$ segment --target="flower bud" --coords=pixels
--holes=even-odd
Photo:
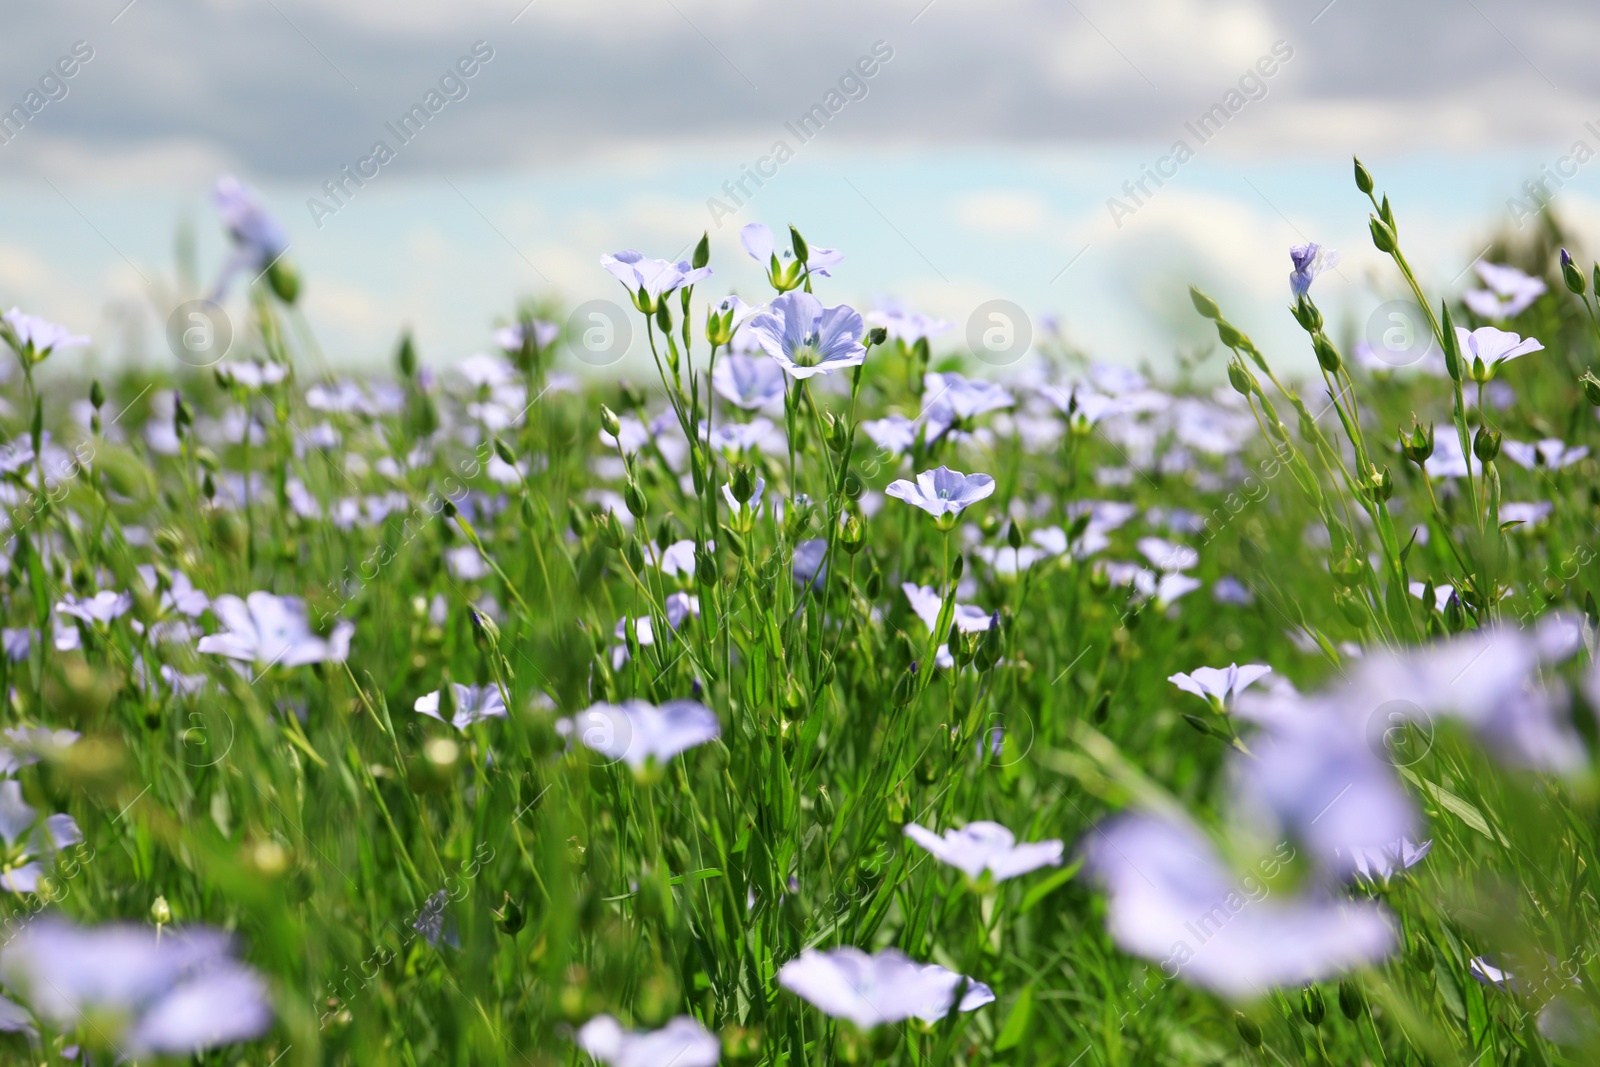
[[[743,464],[734,465],[730,482],[730,491],[735,500],[742,505],[747,504],[755,492],[755,482],[750,468]]]
[[[1326,1004],[1320,989],[1315,986],[1307,986],[1302,991],[1301,1003],[1302,1013],[1306,1020],[1314,1027],[1320,1027],[1326,1015]]]
[[[158,895],[155,899],[150,910],[151,919],[159,926],[172,924],[173,917],[170,907],[164,895]]]
[[[1196,715],[1189,713],[1183,713],[1182,718],[1194,729],[1199,733],[1206,736],[1210,735],[1214,732],[1210,724],[1204,719]]]
[[[1313,343],[1317,359],[1324,371],[1330,374],[1336,374],[1341,366],[1340,356],[1336,348],[1326,335],[1320,332],[1314,335]]]
[[[102,386],[98,378],[92,380],[89,393],[89,397],[91,404],[97,411],[104,405],[105,399],[105,394]]]
[[[832,450],[837,453],[842,453],[850,442],[850,433],[847,421],[827,413],[824,417],[824,426],[827,433],[827,443]]]
[[[1307,295],[1303,294],[1298,297],[1295,306],[1290,310],[1297,322],[1308,332],[1315,333],[1321,331],[1323,324],[1323,318],[1319,310]]]
[[[1243,1013],[1236,1011],[1234,1015],[1234,1021],[1237,1032],[1246,1045],[1252,1048],[1258,1048],[1262,1045],[1263,1035],[1260,1026]]]
[[[417,357],[413,339],[409,330],[402,334],[396,352],[396,360],[402,376],[409,379],[415,375],[417,368]]]
[[[1224,320],[1217,319],[1217,329],[1219,338],[1224,345],[1231,349],[1236,351],[1242,346],[1244,338],[1240,331]]]
[[[891,699],[893,704],[898,707],[903,707],[910,703],[917,690],[917,666],[914,661],[900,676],[896,682],[892,692]]]
[[[624,492],[624,502],[629,512],[636,518],[643,518],[647,512],[647,502],[637,482],[629,477]]]
[[[300,280],[297,272],[287,259],[280,256],[267,269],[267,279],[272,290],[284,304],[293,305],[296,301],[300,291]]]
[[[1364,602],[1348,589],[1339,589],[1334,592],[1335,606],[1350,625],[1360,627],[1366,624],[1368,620],[1368,612]]]
[[[1341,1010],[1346,1017],[1353,1021],[1361,1017],[1365,1004],[1365,1000],[1359,985],[1354,978],[1347,978],[1340,980],[1338,997]]]
[[[796,227],[792,223],[789,227],[791,238],[791,245],[796,259],[803,268],[808,262],[809,256],[808,245]]]
[[[526,917],[522,909],[507,891],[504,895],[504,901],[501,908],[492,912],[500,929],[506,934],[515,936],[525,926]]]
[[[1023,537],[1019,527],[1015,521],[1009,524],[1007,535],[1007,543],[1014,551],[1019,550],[1023,544]]]
[[[1220,320],[1220,309],[1214,300],[1193,286],[1189,286],[1189,291],[1193,305],[1198,313],[1209,319]]]
[[[1409,437],[1402,428],[1400,435],[1400,451],[1410,460],[1420,466],[1426,462],[1434,452],[1435,440],[1435,427],[1431,422],[1425,430],[1416,419],[1413,412],[1413,427]]]
[[[836,805],[826,786],[822,785],[818,787],[818,792],[813,809],[819,823],[825,826],[831,826],[836,815]]]
[[[714,585],[718,576],[718,571],[714,554],[701,545],[695,549],[695,560],[696,578],[701,585]]]
[[[637,539],[630,538],[625,545],[624,556],[631,570],[637,573],[642,572],[645,564],[645,560],[642,548]]]
[[[850,515],[839,534],[839,543],[846,553],[853,556],[859,553],[864,547],[864,527],[859,518]]]
[[[1594,406],[1600,407],[1600,378],[1596,378],[1593,370],[1585,372],[1579,380],[1586,399]]]
[[[708,265],[710,256],[709,239],[709,233],[704,231],[702,237],[695,248],[691,262],[691,266],[698,270]]]
[[[621,548],[623,533],[621,524],[611,512],[598,512],[592,518],[601,540],[609,547],[614,549]]]
[[[1586,280],[1583,273],[1576,265],[1571,254],[1563,247],[1560,252],[1560,264],[1564,282],[1571,293],[1583,295],[1586,288]]]
[[[496,454],[502,461],[509,466],[516,467],[516,459],[515,454],[507,444],[500,437],[493,437],[493,447]]]
[[[1374,465],[1368,475],[1368,482],[1367,489],[1376,501],[1385,502],[1392,498],[1394,490],[1392,473],[1386,465],[1381,472]]]
[[[1241,360],[1236,359],[1228,365],[1228,376],[1231,386],[1241,395],[1250,397],[1259,387],[1257,382],[1253,375]]]
[[[614,438],[618,438],[620,433],[620,418],[607,406],[602,404],[600,408],[600,415],[601,425],[605,432]]]
[[[1369,227],[1374,245],[1379,251],[1391,255],[1397,248],[1397,240],[1393,230],[1386,222],[1376,216],[1369,216]]]
[[[1484,463],[1490,463],[1496,459],[1500,451],[1502,436],[1499,431],[1480,426],[1475,435],[1473,442],[1473,451],[1475,456]]]
[[[867,344],[872,347],[882,346],[888,340],[888,332],[886,328],[881,326],[874,326],[868,331],[867,338]]]
[[[1370,173],[1358,158],[1353,158],[1355,181],[1359,191],[1365,195],[1370,195],[1374,188],[1374,183]]]

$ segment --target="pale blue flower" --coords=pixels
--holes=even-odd
[[[212,198],[234,245],[234,250],[221,273],[211,296],[212,301],[220,302],[226,295],[233,277],[241,271],[263,272],[287,250],[289,243],[286,232],[267,211],[256,192],[230,174],[219,179],[213,190]]]
[[[1315,243],[1308,243],[1291,247],[1290,252],[1293,270],[1290,276],[1291,292],[1297,298],[1306,294],[1314,278],[1325,271],[1336,267],[1340,258],[1339,253]]]
[[[598,1061],[616,1067],[714,1067],[720,1061],[721,1040],[690,1016],[676,1016],[662,1028],[654,1031],[628,1031],[611,1015],[598,1015],[576,1031],[575,1040],[578,1047]]]
[[[450,720],[445,720],[442,713],[442,691],[436,690],[416,699],[413,708],[415,712],[432,717],[442,722],[447,721],[458,730],[465,731],[470,725],[494,717],[504,718],[508,715],[498,684],[479,685],[451,683],[452,713]]]
[[[1046,866],[1058,866],[1062,863],[1063,843],[1056,839],[1019,844],[1010,830],[994,822],[974,821],[958,830],[947,830],[942,837],[915,823],[904,826],[904,833],[939,860],[957,868],[975,880],[987,872],[995,882],[1007,880]]]
[[[198,651],[243,661],[252,661],[264,667],[275,664],[290,667],[325,661],[343,662],[348,655],[354,624],[344,620],[338,621],[326,639],[312,631],[304,600],[257,591],[251,593],[244,600],[232,595],[219,596],[213,603],[212,610],[225,629],[218,633],[202,637],[198,644]]]
[[[775,254],[778,260],[780,273],[786,272],[794,263],[795,256],[791,248],[778,249],[771,228],[764,223],[752,222],[741,228],[741,243],[751,258],[769,270]],[[843,261],[844,254],[836,250],[808,246],[808,257],[806,266],[810,274],[821,277],[831,277],[827,269]]]
[[[731,353],[718,359],[712,374],[712,384],[717,393],[738,407],[748,410],[756,410],[769,407],[783,398],[786,388],[783,368],[771,359],[754,357],[737,353]]]
[[[928,427],[927,434],[930,441],[953,429],[966,429],[973,420],[984,414],[1012,406],[1016,402],[1011,393],[996,383],[968,378],[955,372],[925,374],[924,379],[924,418]]]
[[[1330,700],[1284,694],[1239,702],[1239,713],[1264,727],[1247,742],[1251,756],[1238,755],[1230,764],[1233,807],[1262,840],[1292,839],[1306,846],[1314,863],[1341,876],[1350,874],[1353,853],[1383,848],[1399,838],[1416,835],[1421,826],[1420,814],[1401,782],[1383,742],[1390,723],[1376,704],[1347,710]]]
[[[1352,849],[1350,854],[1354,872],[1367,881],[1380,882],[1419,863],[1431,850],[1433,843],[1431,839],[1418,844],[1405,837],[1401,837],[1381,848]]]
[[[570,719],[561,719],[556,729],[564,735],[574,735],[585,746],[611,759],[623,761],[636,770],[643,769],[649,760],[663,763],[681,752],[714,739],[721,734],[716,714],[697,701],[677,700],[658,706],[633,698],[620,704],[597,703]]]
[[[995,489],[994,479],[987,474],[977,473],[969,475],[941,467],[919,474],[914,482],[904,479],[895,480],[885,490],[886,495],[906,502],[940,519],[958,515],[971,505],[992,495]]]
[[[1523,339],[1520,335],[1490,326],[1483,326],[1469,332],[1464,327],[1456,327],[1456,334],[1462,359],[1470,366],[1479,363],[1491,369],[1522,355],[1543,350],[1544,345],[1534,338]]]
[[[70,1031],[92,1018],[101,1039],[110,1041],[126,1056],[166,1055],[188,1057],[201,1050],[254,1039],[266,1032],[273,1018],[265,981],[257,972],[233,958],[227,933],[205,928],[154,929],[124,923],[81,929],[51,915],[31,920],[0,953],[0,978],[42,1017],[61,1029]]]
[[[559,336],[560,328],[558,324],[543,319],[531,319],[524,322],[519,322],[496,330],[492,336],[496,345],[508,353],[520,352],[530,339],[535,350],[542,351],[550,346]]]
[[[916,1017],[930,1023],[941,1021],[954,1008],[964,1013],[995,1001],[990,987],[934,964],[920,964],[894,949],[885,949],[873,955],[849,946],[823,952],[809,948],[779,968],[778,983],[833,1017],[844,1019],[863,1029]],[[957,991],[964,989],[960,1001],[956,1004]]]
[[[0,336],[5,336],[19,348],[19,355],[26,361],[38,362],[57,348],[81,347],[90,343],[88,336],[74,335],[66,328],[39,317],[21,312],[19,308],[14,307],[0,316],[0,321],[3,325]]]
[[[890,307],[868,313],[867,320],[875,326],[883,327],[890,338],[901,340],[907,345],[913,345],[918,341],[945,333],[953,327],[953,323],[906,310],[898,307]]]
[[[656,299],[683,286],[692,285],[712,274],[711,267],[693,268],[686,260],[675,263],[664,260],[647,258],[641,253],[632,249],[600,256],[601,266],[626,286],[633,297],[643,292],[652,308]]]
[[[900,456],[912,450],[918,438],[920,424],[899,414],[890,414],[881,419],[862,421],[861,428],[877,447],[893,456]]]
[[[1166,978],[1181,978],[1235,1000],[1254,1000],[1272,989],[1321,981],[1381,961],[1394,951],[1398,935],[1389,913],[1378,904],[1345,900],[1314,890],[1297,894],[1274,892],[1256,874],[1236,875],[1204,832],[1180,817],[1137,813],[1117,817],[1089,832],[1082,845],[1087,869],[1107,891],[1107,926],[1112,939],[1127,952],[1159,963]],[[1281,850],[1264,862],[1274,873],[1294,855]]]
[[[1463,301],[1469,309],[1482,318],[1500,320],[1515,317],[1530,306],[1547,291],[1546,283],[1540,278],[1529,275],[1514,267],[1489,263],[1481,260],[1475,264],[1475,270],[1488,288],[1469,290],[1463,293]]]
[[[1271,667],[1263,664],[1249,664],[1242,666],[1231,664],[1225,668],[1201,667],[1190,673],[1179,672],[1169,676],[1168,680],[1182,690],[1200,697],[1219,709],[1231,707],[1241,692],[1271,672]]]
[[[1507,439],[1502,441],[1501,454],[1523,467],[1530,470],[1542,467],[1551,470],[1558,470],[1579,462],[1590,454],[1589,446],[1579,446],[1569,447],[1558,438],[1546,438],[1532,444]]]
[[[858,366],[864,362],[866,350],[861,341],[865,326],[859,313],[844,304],[825,308],[816,297],[803,291],[792,291],[776,297],[764,310],[751,318],[745,328],[762,348],[793,378],[800,380],[842,369]]]
[[[81,842],[83,837],[74,819],[68,814],[53,814],[41,820],[36,810],[23,799],[20,782],[15,779],[0,780],[0,837],[5,841],[7,857],[0,869],[0,886],[14,893],[36,893],[46,872],[45,864],[59,851]]]

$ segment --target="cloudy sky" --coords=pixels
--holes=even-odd
[[[735,235],[746,221],[798,222],[814,241],[848,253],[831,295],[857,303],[898,298],[963,324],[986,300],[1010,299],[1035,317],[1057,313],[1076,342],[1111,359],[1162,362],[1195,335],[1176,301],[1196,279],[1239,301],[1265,337],[1280,338],[1288,245],[1311,237],[1345,249],[1344,265],[1327,286],[1355,329],[1393,287],[1364,239],[1365,211],[1349,180],[1348,156],[1359,151],[1395,198],[1413,255],[1437,288],[1470,285],[1472,259],[1497,231],[1516,227],[1509,201],[1545,166],[1567,170],[1556,204],[1569,225],[1600,240],[1600,202],[1591,168],[1561,162],[1580,140],[1600,151],[1600,72],[1588,52],[1600,35],[1600,8],[1566,0],[1280,0],[816,0],[786,4],[745,0],[77,0],[47,4],[0,2],[0,108],[26,111],[0,133],[0,301],[23,304],[97,335],[96,359],[163,358],[158,323],[185,291],[173,249],[191,228],[203,282],[225,254],[206,192],[219,174],[234,173],[258,188],[291,233],[309,322],[334,360],[376,360],[408,323],[438,361],[470,354],[522,296],[572,303],[614,294],[596,256],[629,245],[668,257],[710,229],[720,276],[731,289],[757,291]],[[381,139],[394,155],[365,186],[334,200],[323,184],[369,157]],[[403,144],[388,124],[432,102],[428,125]],[[820,105],[829,120],[814,136],[798,120]]]

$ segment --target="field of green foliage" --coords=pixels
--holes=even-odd
[[[1535,247],[1493,248],[1461,294],[1422,290],[1404,216],[1358,164],[1349,203],[1393,262],[1389,296],[1415,330],[1379,346],[1318,311],[1316,276],[1337,258],[1314,244],[1293,249],[1284,305],[1305,332],[1300,352],[1259,351],[1227,307],[1188,293],[1217,340],[1164,375],[1103,362],[1045,334],[1025,360],[980,359],[911,310],[849,308],[848,255],[757,224],[742,235],[771,289],[729,297],[703,244],[682,264],[622,251],[600,257],[652,361],[631,383],[595,373],[581,340],[531,307],[500,324],[499,351],[436,368],[403,337],[387,373],[348,379],[321,369],[280,233],[245,187],[224,181],[216,198],[249,293],[226,353],[96,382],[51,373],[50,355],[88,340],[14,309],[0,327],[8,357],[1,452],[4,734],[0,748],[0,1059],[7,1063],[817,1065],[1594,1064],[1600,1045],[1600,814],[1596,578],[1600,270],[1567,255],[1552,221]]]

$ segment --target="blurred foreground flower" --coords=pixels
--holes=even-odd
[[[289,246],[287,234],[278,222],[269,215],[256,192],[231,175],[224,175],[213,189],[212,199],[235,246],[219,277],[211,295],[211,300],[220,303],[226,296],[234,276],[241,271],[250,271],[257,275],[265,273],[275,293],[286,303],[293,303],[298,295],[299,280],[283,258]]]
[[[1179,977],[1237,1000],[1260,998],[1272,988],[1320,981],[1385,958],[1394,948],[1397,935],[1387,912],[1376,904],[1339,899],[1316,890],[1279,899],[1270,898],[1269,879],[1282,866],[1276,858],[1264,862],[1268,880],[1236,876],[1210,841],[1192,824],[1147,813],[1116,817],[1089,834],[1083,846],[1089,870],[1108,890],[1108,928],[1116,943],[1128,952],[1159,962],[1167,978]]]
[[[47,857],[84,839],[74,819],[68,814],[53,814],[40,821],[37,811],[23,800],[20,782],[12,779],[0,783],[0,835],[6,844],[6,859],[0,870],[0,885],[14,893],[36,893],[46,872],[37,857]]]
[[[628,1031],[611,1015],[599,1015],[579,1029],[575,1037],[578,1047],[599,1061],[617,1067],[712,1067],[720,1061],[721,1041],[690,1016],[677,1016],[661,1029],[653,1031]]]
[[[232,958],[229,935],[209,928],[170,929],[163,932],[122,923],[82,929],[50,915],[28,923],[0,953],[0,979],[30,1005],[39,1017],[64,1030],[85,1025],[84,1039],[92,1045],[108,1040],[123,1055],[167,1054],[180,1056],[257,1037],[267,1030],[272,1018],[265,981],[252,969]]]
[[[892,948],[870,955],[858,948],[845,946],[825,952],[809,948],[778,970],[779,984],[808,1001],[828,1015],[847,1020],[864,1029],[913,1017],[932,1023],[942,1020],[954,1008],[966,1013],[996,1000],[990,987],[934,964],[920,964]],[[958,1005],[954,999],[964,989]]]

